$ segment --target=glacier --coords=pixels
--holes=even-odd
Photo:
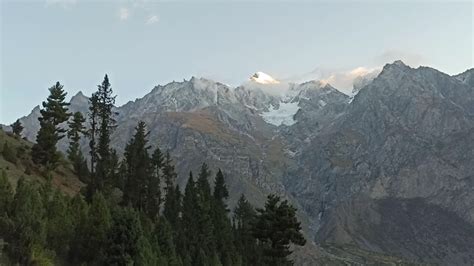
[[[260,114],[264,121],[270,124],[277,126],[283,125],[290,126],[296,123],[296,120],[294,120],[294,116],[298,111],[300,109],[299,102],[280,102],[278,109],[273,106],[270,107],[269,110]]]

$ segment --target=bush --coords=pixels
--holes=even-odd
[[[4,158],[4,159],[14,164],[16,164],[17,160],[16,153],[8,144],[9,143],[5,142],[3,148],[2,154]]]
[[[31,175],[32,171],[31,173],[31,169],[30,166],[27,165],[24,171],[25,174],[27,175]]]
[[[18,147],[17,150],[17,157],[19,158],[23,158],[26,153],[27,150],[27,146],[23,145],[22,145]]]

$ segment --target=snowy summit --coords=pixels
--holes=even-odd
[[[269,75],[263,72],[257,72],[253,75],[252,75],[250,79],[258,83],[263,84],[279,84],[280,82]]]

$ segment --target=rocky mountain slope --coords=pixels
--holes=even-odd
[[[198,78],[155,87],[148,95],[116,108],[118,125],[113,137],[113,144],[120,152],[130,137],[138,120],[144,120],[149,126],[151,143],[168,150],[182,164],[179,182],[184,183],[189,170],[194,170],[205,160],[211,161],[211,167],[225,169],[232,196],[243,192],[256,204],[260,203],[267,192],[276,192],[286,196],[299,208],[307,236],[320,244],[348,245],[371,252],[380,252],[404,258],[415,263],[431,263],[465,265],[474,260],[473,232],[474,222],[474,68],[453,77],[428,67],[412,68],[399,61],[386,65],[376,77],[363,77],[354,87],[356,95],[350,98],[329,84],[317,81],[295,84],[275,82],[263,84],[256,78],[236,88],[206,79]],[[33,141],[38,127],[37,118],[40,109],[35,108],[31,114],[21,119],[25,127],[25,136]],[[79,93],[71,99],[71,110],[86,112],[87,98]]]

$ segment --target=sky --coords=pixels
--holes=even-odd
[[[473,23],[474,1],[455,2],[451,1],[290,1],[167,1],[163,2],[142,0],[128,1],[60,0],[0,0],[1,22],[0,29],[0,123],[7,124],[28,113],[48,96],[48,89],[57,81],[61,82],[70,97],[80,91],[87,95],[92,94],[107,72],[117,97],[117,105],[142,97],[156,85],[188,79],[193,76],[204,77],[232,85],[243,84],[254,72],[262,71],[280,79],[290,79],[310,74],[319,69],[334,71],[348,71],[378,68],[399,58],[411,66],[428,65],[450,74],[460,73],[474,66]]]

